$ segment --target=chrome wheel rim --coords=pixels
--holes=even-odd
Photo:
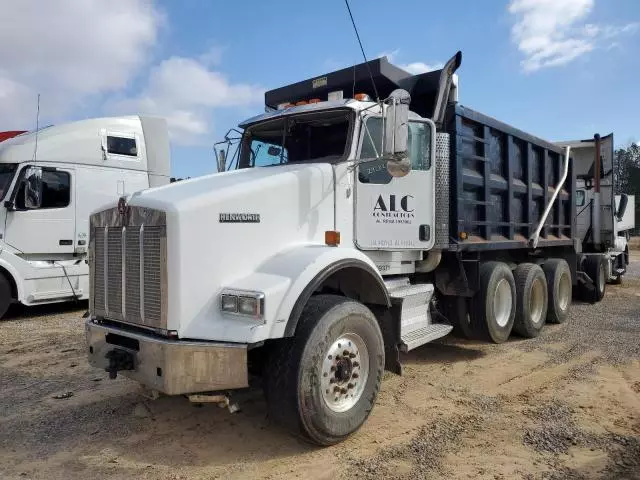
[[[321,379],[322,396],[328,408],[335,412],[344,412],[352,408],[358,401],[362,395],[369,375],[369,359],[367,347],[363,339],[355,333],[345,333],[340,336],[329,348],[323,357]]]
[[[509,320],[511,313],[513,301],[511,289],[508,281],[503,278],[497,284],[493,301],[493,306],[496,322],[501,327],[505,327]]]
[[[559,283],[558,292],[558,303],[559,307],[563,312],[567,309],[570,299],[571,284],[569,276],[566,273],[561,275]]]
[[[529,309],[531,317],[531,321],[535,324],[539,324],[541,322],[543,310],[544,298],[544,292],[545,286],[540,278],[535,278],[531,287],[529,305]]]

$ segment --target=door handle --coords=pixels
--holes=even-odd
[[[73,244],[73,240],[66,240],[62,239],[64,240],[59,240],[59,245],[64,246],[68,246]]]

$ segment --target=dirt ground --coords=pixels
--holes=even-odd
[[[83,315],[87,305],[15,311],[12,317],[0,323],[0,479],[125,479],[302,478],[306,479],[373,478],[581,479],[587,478],[640,479],[640,255],[636,252],[624,285],[607,287],[607,297],[598,305],[574,304],[570,319],[563,325],[546,326],[541,336],[533,341],[516,338],[500,346],[449,338],[417,349],[404,357],[406,373],[401,377],[387,373],[379,399],[366,425],[342,445],[320,449],[293,438],[269,422],[261,392],[245,391],[237,398],[243,411],[233,414],[214,405],[193,406],[183,397],[146,400],[136,384],[126,379],[109,380],[105,372],[88,367],[84,351]]]

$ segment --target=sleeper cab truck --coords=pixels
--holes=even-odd
[[[137,193],[91,216],[90,258],[91,282],[90,316],[85,323],[89,362],[115,378],[119,372],[156,392],[171,395],[216,394],[244,388],[256,379],[263,384],[271,417],[311,442],[324,446],[338,443],[360,428],[373,408],[385,369],[401,374],[400,354],[457,330],[470,337],[501,343],[514,334],[534,338],[546,322],[565,322],[575,288],[594,299],[600,254],[583,254],[576,233],[576,175],[569,151],[459,105],[455,72],[462,58],[459,51],[442,70],[413,76],[383,58],[266,92],[266,112],[241,123],[242,134],[235,155],[219,155],[221,172]]]
[[[166,122],[160,118],[131,116],[98,118],[45,127],[33,132],[15,132],[0,143],[0,288],[0,319],[12,303],[17,302],[27,306],[89,299],[89,268],[87,262],[90,212],[128,193],[169,182],[169,148]]]

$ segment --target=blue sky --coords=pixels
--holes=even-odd
[[[36,92],[42,92],[42,123],[64,121],[101,115],[151,113],[167,117],[172,135],[172,172],[176,177],[197,176],[216,169],[211,147],[234,124],[263,110],[263,91],[363,61],[343,0],[316,3],[284,0],[237,2],[194,0],[111,0],[58,0],[54,8],[36,0],[0,0],[0,44],[14,46],[10,52],[0,50],[0,129],[33,128]],[[349,0],[367,54],[371,59],[386,53],[393,62],[417,72],[439,65],[460,49],[464,58],[459,72],[461,103],[548,140],[580,138],[613,131],[618,145],[640,140],[640,95],[638,91],[640,68],[640,3],[636,0],[573,0],[397,1]]]

